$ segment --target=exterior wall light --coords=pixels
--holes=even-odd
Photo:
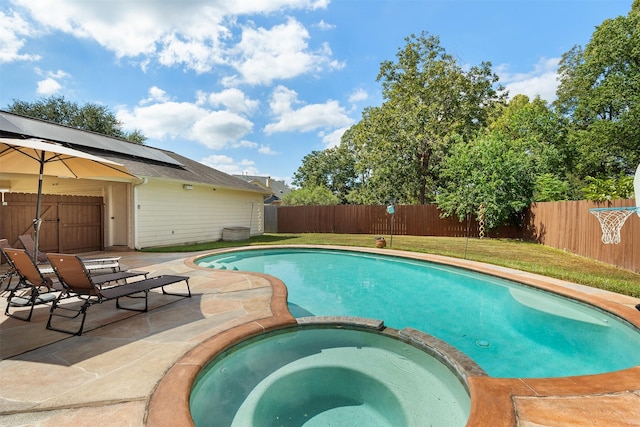
[[[7,202],[5,201],[4,196],[6,192],[10,192],[12,190],[8,188],[0,188],[0,192],[2,196],[2,206],[7,206]]]

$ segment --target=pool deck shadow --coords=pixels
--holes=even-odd
[[[168,254],[121,252],[124,268],[149,271],[150,275],[173,274],[189,276],[193,298],[166,296],[154,291],[150,297],[151,310],[145,314],[116,310],[114,301],[90,307],[85,331],[81,337],[45,330],[49,306],[38,306],[30,323],[2,316],[0,320],[0,425],[23,426],[75,425],[80,426],[134,426],[189,425],[188,390],[199,369],[216,353],[242,338],[295,323],[286,306],[286,287],[278,279],[259,274],[201,269],[193,263],[194,258],[204,253]],[[600,375],[551,379],[506,379],[471,376],[469,383],[472,399],[470,426],[640,426],[640,366],[623,371]],[[633,308],[640,300],[604,291],[495,266],[422,254],[408,254],[414,257],[473,269],[527,283],[596,304],[623,317],[640,328],[640,313]],[[409,253],[386,249],[372,249],[367,252],[405,255]],[[0,302],[0,309],[4,312],[6,301],[4,295]]]

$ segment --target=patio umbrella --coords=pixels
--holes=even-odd
[[[37,139],[22,139],[0,138],[0,173],[37,174],[39,176],[35,219],[34,220],[35,242],[34,259],[37,258],[40,226],[41,222],[40,214],[42,194],[43,175],[72,178],[134,178],[123,165],[48,141]]]

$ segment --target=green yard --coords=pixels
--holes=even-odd
[[[533,243],[504,239],[473,239],[442,237],[404,236],[393,236],[393,248],[386,248],[390,253],[395,249],[441,255],[484,262],[548,276],[640,298],[640,274],[612,266],[604,263]],[[289,244],[340,245],[348,246],[375,247],[375,236],[358,234],[343,235],[339,234],[310,234],[267,234],[242,242],[215,242],[193,245],[150,249],[145,251],[168,252],[189,252],[250,245]],[[389,245],[389,236],[385,236]]]

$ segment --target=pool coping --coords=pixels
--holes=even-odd
[[[594,417],[601,416],[605,420],[612,415],[606,409],[612,406],[611,400],[622,395],[640,400],[640,365],[624,370],[602,374],[555,378],[496,378],[478,375],[465,376],[471,398],[471,410],[467,426],[513,426],[528,419],[538,420],[542,417],[551,418],[557,421],[566,420],[575,421],[575,414],[584,411],[585,423],[572,425],[594,425]],[[213,359],[232,345],[266,332],[283,328],[296,326],[298,322],[289,312],[287,306],[287,289],[282,281],[272,276],[250,273],[264,277],[271,283],[272,296],[270,305],[272,316],[244,324],[221,333],[201,343],[190,351],[170,368],[157,385],[149,401],[145,419],[146,425],[163,426],[194,426],[189,409],[189,397],[192,386],[199,372]],[[343,246],[313,245],[269,245],[224,249],[184,260],[186,265],[195,269],[204,269],[194,262],[198,259],[211,254],[249,249],[310,248],[345,250],[388,255],[423,260],[480,272],[514,281],[592,305],[620,317],[640,330],[640,313],[634,307],[638,299],[517,270],[471,261],[421,253],[394,250]],[[628,415],[630,420],[640,417],[640,408],[634,411],[630,409]],[[604,410],[594,411],[599,404],[589,397],[597,396]],[[573,410],[566,410],[566,402],[574,402]],[[564,405],[554,412],[560,403]]]

